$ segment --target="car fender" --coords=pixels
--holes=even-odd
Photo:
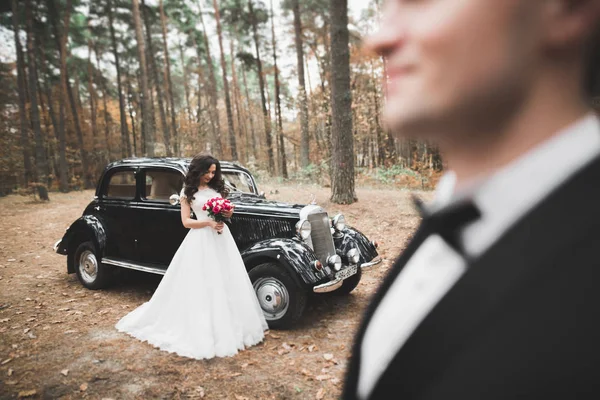
[[[81,243],[88,240],[92,241],[97,251],[97,255],[101,257],[104,253],[107,238],[106,231],[102,222],[96,215],[84,215],[71,224],[65,233],[59,244],[57,245],[56,252],[68,256],[68,273],[75,273],[74,261],[72,256],[77,246]]]
[[[334,242],[336,250],[343,260],[346,260],[346,254],[350,249],[355,248],[360,252],[360,258],[359,265],[365,263],[369,263],[379,255],[375,246],[366,236],[356,229],[347,226],[343,231],[337,232],[334,236]]]
[[[268,239],[256,243],[241,252],[242,257],[248,270],[261,263],[270,260],[280,263],[294,274],[292,275],[299,285],[311,287],[328,276],[329,267],[324,266],[321,271],[314,269],[313,262],[319,261],[313,250],[306,244],[295,239]]]

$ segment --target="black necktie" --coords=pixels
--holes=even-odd
[[[431,212],[425,206],[422,200],[415,196],[413,196],[414,203],[422,218],[422,229],[428,234],[438,234],[454,249],[460,254],[465,256],[464,250],[459,240],[458,235],[461,228],[474,221],[480,218],[481,214],[477,206],[471,200],[462,200],[451,204],[437,211]]]

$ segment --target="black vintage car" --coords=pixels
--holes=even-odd
[[[314,203],[306,206],[289,204],[266,200],[263,192],[259,194],[254,178],[248,170],[236,164],[221,162],[222,172],[231,193],[229,198],[236,206],[230,229],[240,251],[266,318],[272,328],[291,326],[303,313],[309,293],[335,292],[343,294],[351,292],[359,283],[362,269],[380,263],[376,243],[367,239],[361,232],[346,225],[343,215],[339,214],[331,219],[325,210]],[[99,289],[110,283],[115,266],[163,275],[188,230],[181,224],[179,196],[190,159],[174,158],[136,158],[114,162],[107,166],[100,179],[94,199],[54,246],[56,252],[67,256],[67,272],[76,274],[83,285],[90,289]]]

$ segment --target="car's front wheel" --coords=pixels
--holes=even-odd
[[[77,277],[86,288],[94,290],[104,288],[109,284],[112,272],[110,268],[101,264],[98,260],[95,247],[92,242],[87,241],[80,244],[77,248],[74,254],[74,260]]]
[[[300,318],[304,311],[307,301],[307,294],[305,290],[297,285],[284,267],[274,263],[265,263],[257,266],[248,272],[260,305],[270,328],[275,328],[284,329],[293,326]]]

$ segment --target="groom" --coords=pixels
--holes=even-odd
[[[379,33],[369,39],[368,47],[387,59],[387,98],[384,115],[389,126],[403,136],[436,141],[451,170],[441,179],[432,204],[419,205],[424,221],[374,297],[357,335],[345,383],[343,399],[422,399],[475,400],[600,398],[600,123],[589,107],[592,88],[598,90],[599,58],[600,0],[386,0]]]

